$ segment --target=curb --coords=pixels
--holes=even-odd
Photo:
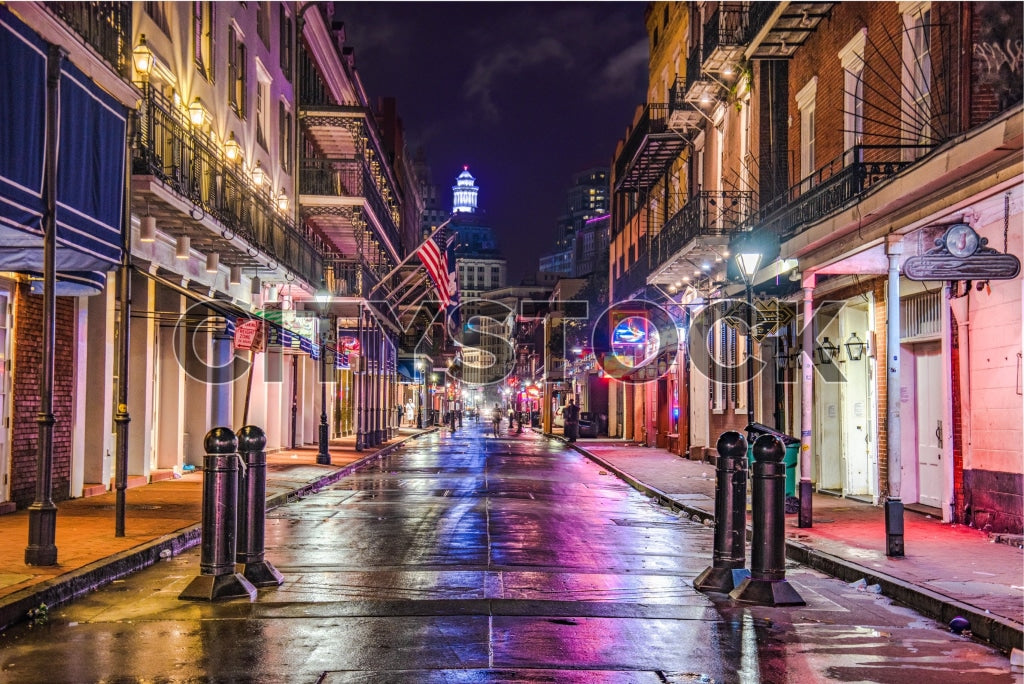
[[[201,522],[179,530],[60,575],[0,599],[0,632],[26,618],[27,613],[41,604],[53,609],[100,588],[114,581],[159,562],[167,551],[174,557],[201,543]],[[408,441],[435,432],[438,428],[429,428],[423,432],[405,437],[291,492],[283,492],[267,498],[267,511],[315,493],[374,461],[387,455]]]
[[[970,623],[972,635],[1008,653],[1024,644],[1024,628],[1011,620],[997,616],[953,598],[818,550],[794,540],[786,539],[786,557],[842,581],[853,582],[863,578],[869,583],[881,585],[882,594],[945,625],[956,616],[967,618]],[[548,438],[560,441],[608,470],[634,488],[674,511],[681,511],[697,522],[708,524],[714,522],[714,514],[678,501],[660,490],[642,482],[574,443],[570,443],[555,435],[543,434]],[[752,528],[747,527],[747,538],[751,538]]]

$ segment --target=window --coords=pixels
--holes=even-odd
[[[291,18],[288,13],[283,4],[280,7],[280,65],[285,77],[290,79],[292,52],[292,23]]]
[[[813,174],[815,161],[815,139],[816,135],[815,114],[815,105],[817,82],[816,75],[797,93],[796,98],[797,106],[800,112],[800,180],[805,179]]]
[[[214,8],[212,2],[192,2],[193,13],[192,18],[192,42],[193,58],[198,72],[208,81],[213,82],[214,78],[213,38],[212,33]]]
[[[496,266],[491,266],[491,287],[498,287],[501,285],[500,280],[500,267]]]
[[[270,43],[269,35],[270,33],[270,22],[271,4],[267,2],[256,2],[257,12],[257,33],[264,45],[269,49]]]
[[[854,148],[863,143],[864,105],[864,52],[866,41],[866,28],[862,28],[852,40],[839,52],[839,56],[844,75],[844,152],[844,164],[848,165],[858,161],[853,152]]]
[[[241,119],[245,119],[247,110],[246,103],[247,76],[246,55],[246,49],[244,44],[239,38],[236,28],[232,26],[229,30],[228,39],[228,89],[229,103],[231,107]]]
[[[293,160],[292,115],[287,108],[285,102],[279,102],[279,135],[281,168],[287,174],[292,174]]]
[[[156,2],[148,1],[144,3],[144,11],[148,14],[155,24],[165,35],[169,34],[169,24],[166,11],[166,2]]]
[[[267,149],[266,137],[268,109],[269,109],[268,96],[270,88],[270,84],[259,78],[257,81],[256,106],[256,135],[258,144],[265,150]]]
[[[905,145],[925,145],[932,143],[931,113],[931,96],[930,17],[930,5],[926,3],[901,3],[905,30],[903,39],[902,136]],[[924,154],[923,150],[904,150],[904,158],[910,161]]]

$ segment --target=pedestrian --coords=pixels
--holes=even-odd
[[[492,414],[492,423],[493,437],[498,438],[500,431],[500,426],[502,418],[502,414],[499,405],[495,404]]]
[[[575,405],[574,399],[570,399],[568,404],[563,411],[564,419],[564,434],[569,442],[575,442],[579,435],[579,407]]]
[[[463,412],[462,408],[458,408],[456,411],[458,426],[461,429],[463,425]]]

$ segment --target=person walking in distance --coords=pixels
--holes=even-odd
[[[498,438],[500,431],[500,426],[502,419],[502,413],[500,408],[496,403],[492,412],[492,423],[493,437]]]
[[[575,405],[574,400],[570,399],[568,404],[564,410],[564,432],[565,436],[569,442],[575,442],[579,435],[579,407]]]

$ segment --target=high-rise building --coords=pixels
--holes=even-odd
[[[566,213],[558,219],[558,230],[555,248],[562,250],[572,247],[573,237],[591,218],[608,213],[610,204],[609,179],[609,171],[607,167],[594,167],[574,174],[572,185],[566,192]]]

